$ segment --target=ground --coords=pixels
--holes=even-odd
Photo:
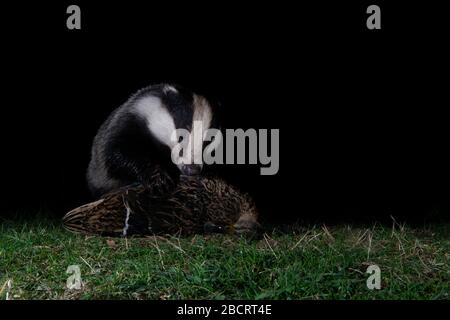
[[[392,226],[375,224],[368,226],[342,225],[338,226],[304,225],[270,229],[261,239],[250,241],[224,235],[181,237],[175,236],[122,239],[115,238],[89,237],[67,233],[56,220],[37,219],[33,221],[0,220],[0,299],[258,299],[449,299],[450,289],[450,225],[439,224],[413,228],[393,222]],[[77,265],[81,269],[82,289],[67,289],[66,284],[69,276],[66,272],[69,265]],[[381,289],[368,290],[367,279],[371,275],[365,272],[370,265],[376,265],[380,267]]]

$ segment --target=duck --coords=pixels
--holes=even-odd
[[[220,178],[203,176],[182,176],[174,189],[167,192],[157,192],[148,185],[136,184],[124,187],[104,195],[101,199],[85,204],[70,211],[62,219],[63,227],[70,232],[88,235],[119,237],[179,234],[183,236],[205,233],[214,233],[233,234],[239,236],[254,237],[261,233],[262,228],[258,221],[258,210],[252,198],[246,193],[240,191]]]

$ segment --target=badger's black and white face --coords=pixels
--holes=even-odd
[[[172,150],[180,143],[176,134],[176,129],[185,129],[189,136],[183,142],[186,147],[184,148],[185,152],[177,152],[172,155],[172,159],[174,163],[178,168],[182,175],[195,175],[201,172],[203,165],[202,163],[194,163],[193,159],[201,159],[204,145],[204,139],[206,130],[214,127],[213,123],[215,119],[211,105],[204,97],[187,91],[182,88],[169,85],[163,85],[136,99],[133,107],[135,112],[145,121],[149,131],[157,141]],[[201,137],[201,139],[193,137]]]

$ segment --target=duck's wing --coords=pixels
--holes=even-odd
[[[148,203],[142,202],[144,188],[131,188],[133,189],[124,190],[106,195],[105,198],[84,205],[72,210],[63,217],[63,226],[68,230],[72,232],[85,234],[98,235],[120,236],[137,235],[144,235],[149,233],[147,214],[146,216]]]

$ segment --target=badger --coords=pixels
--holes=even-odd
[[[125,103],[113,111],[99,129],[93,141],[87,175],[88,188],[95,198],[124,187],[135,184],[150,185],[159,189],[164,190],[175,184],[181,175],[191,176],[201,174],[203,164],[185,164],[173,161],[171,150],[177,142],[173,138],[173,132],[177,129],[184,129],[192,133],[194,121],[200,121],[204,130],[211,128],[218,128],[217,107],[213,106],[206,98],[178,85],[158,84],[146,87],[133,94]],[[202,139],[193,139],[188,148],[192,153],[202,151],[206,146],[207,142]],[[181,151],[176,157],[184,156]],[[201,143],[201,146],[195,145]]]

